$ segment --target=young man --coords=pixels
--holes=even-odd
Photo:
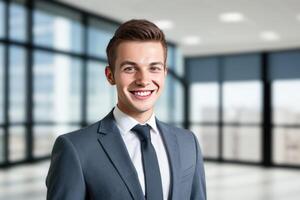
[[[109,43],[107,49],[108,62],[109,66],[105,68],[105,74],[110,84],[116,86],[118,97],[117,105],[107,116],[100,121],[83,129],[58,137],[53,148],[51,162],[46,182],[47,188],[47,200],[82,200],[86,199],[103,200],[186,200],[190,199],[197,200],[206,200],[206,192],[204,170],[201,152],[195,136],[189,131],[170,126],[156,119],[153,110],[156,101],[162,92],[167,72],[166,64],[167,52],[167,46],[163,32],[154,24],[145,20],[130,20],[120,26]]]

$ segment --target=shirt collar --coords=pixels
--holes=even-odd
[[[118,107],[119,106],[115,106],[113,113],[115,119],[118,126],[122,129],[121,134],[125,134],[130,132],[133,127],[138,124],[140,124],[139,122],[130,116],[121,111]],[[153,113],[148,121],[147,121],[143,124],[148,124],[152,129],[154,133],[159,133],[156,123],[155,114]]]

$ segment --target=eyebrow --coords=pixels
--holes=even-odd
[[[121,63],[120,66],[121,67],[123,67],[125,65],[130,65],[137,66],[138,64],[134,62],[130,61],[125,61]],[[149,65],[151,66],[160,65],[164,66],[164,63],[160,62],[151,62]]]
[[[160,62],[153,62],[149,64],[152,66],[156,65],[160,65],[164,66],[164,63]]]
[[[123,67],[125,65],[132,65],[136,66],[137,64],[135,62],[129,61],[125,61],[121,63],[120,66],[121,67]]]

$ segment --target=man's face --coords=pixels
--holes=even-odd
[[[140,114],[146,114],[144,113],[152,114],[154,105],[163,90],[165,78],[167,73],[165,66],[164,50],[160,42],[152,41],[143,42],[137,41],[127,41],[119,44],[117,51],[117,55],[114,68],[115,70],[112,78],[112,73],[109,68],[106,68],[106,75],[110,83],[116,85],[118,96],[118,107],[124,112],[132,116],[136,116]]]

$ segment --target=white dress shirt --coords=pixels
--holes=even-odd
[[[122,112],[116,105],[114,111],[113,109],[113,114],[127,149],[132,162],[137,172],[140,184],[145,196],[145,183],[144,176],[140,141],[137,135],[130,130],[136,125],[140,123],[135,119]],[[150,133],[151,137],[151,142],[155,149],[158,161],[162,182],[163,196],[164,200],[168,200],[170,185],[170,171],[168,159],[167,154],[163,140],[161,135],[158,129],[156,123],[155,116],[153,113],[151,117],[146,123],[151,127]]]

